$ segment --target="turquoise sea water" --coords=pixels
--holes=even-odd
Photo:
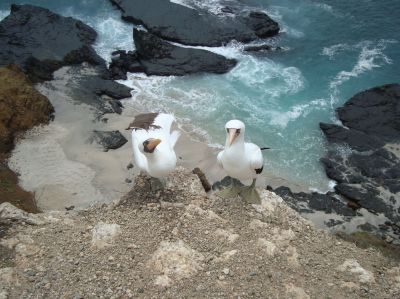
[[[223,126],[228,119],[237,118],[245,121],[247,139],[262,146],[268,146],[274,149],[265,154],[266,161],[265,166],[266,171],[294,182],[322,190],[328,189],[328,181],[319,162],[326,149],[324,137],[319,129],[318,122],[336,122],[334,110],[355,93],[378,85],[400,81],[400,1],[394,0],[373,1],[369,0],[302,1],[288,0],[247,0],[239,2],[246,6],[254,6],[264,10],[281,24],[282,32],[269,43],[281,46],[285,50],[263,55],[250,55],[242,51],[243,45],[236,43],[212,50],[240,60],[238,64],[231,72],[224,75],[201,75],[186,77],[147,77],[142,74],[134,74],[128,83],[135,87],[136,91],[131,102],[134,106],[139,104],[147,110],[165,110],[174,113],[183,123],[188,122],[196,127],[198,131],[206,135],[211,144],[221,144],[225,141]],[[0,5],[0,18],[7,16],[10,3],[28,3],[46,7],[63,15],[76,17],[94,27],[100,34],[95,48],[104,58],[109,59],[111,50],[118,49],[133,49],[132,26],[121,21],[119,12],[105,0],[67,1],[17,1],[1,0]],[[217,14],[225,1],[207,0],[202,1],[188,0],[173,1],[193,6],[202,6]]]

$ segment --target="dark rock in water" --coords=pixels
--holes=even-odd
[[[345,126],[351,129],[360,131],[388,142],[399,142],[400,138],[400,84],[390,84],[374,88],[358,93],[349,100],[346,103],[343,107],[337,109],[337,111],[339,118]]]
[[[349,148],[344,153],[332,148],[321,161],[325,168],[327,176],[339,183],[334,187],[337,193],[375,214],[382,213],[394,223],[400,221],[400,211],[396,208],[400,199],[400,159],[393,153],[400,148],[400,84],[392,84],[370,89],[359,93],[354,96],[342,107],[337,109],[339,118],[347,128],[335,125],[319,124],[330,143],[334,145],[341,144]],[[387,143],[393,144],[390,151]]]
[[[315,192],[309,193],[299,192],[301,193],[294,193],[287,187],[282,186],[274,190],[274,192],[283,198],[288,205],[294,209],[299,212],[306,213],[311,213],[314,211],[322,211],[326,213],[332,213],[344,216],[355,216],[356,212],[348,206],[342,199],[332,192],[328,192],[327,194],[323,194]]]
[[[149,75],[183,75],[197,73],[217,73],[219,74],[227,72],[236,65],[236,60],[232,59],[228,59],[223,56],[205,50],[190,48],[185,48],[173,45],[161,39],[154,35],[142,30],[134,29],[134,38],[137,51],[138,60],[143,68],[145,73]]]
[[[119,100],[130,97],[132,89],[126,86],[111,80],[107,80],[100,77],[102,71],[92,67],[79,65],[66,68],[60,71],[66,73],[61,74],[61,77],[57,76],[54,81],[45,82],[50,85],[60,79],[62,84],[67,87],[63,92],[67,93],[76,103],[83,103],[93,107],[96,111],[96,113],[102,115],[106,113],[121,113],[123,106]]]
[[[2,66],[14,63],[21,67],[29,76],[35,82],[50,80],[53,78],[52,73],[63,66],[88,62],[93,65],[101,65],[105,70],[105,61],[99,56],[98,56],[92,47],[97,35],[95,31],[90,27],[79,21],[70,17],[63,17],[50,11],[47,9],[30,5],[19,5],[13,4],[11,7],[11,14],[0,22],[0,66]]]
[[[111,73],[111,77],[115,80],[120,80],[118,79],[127,80],[126,72],[144,72],[145,70],[138,60],[138,56],[136,52],[128,51],[130,52],[122,51],[117,51],[112,53],[115,55],[113,56],[118,55],[118,57],[113,57],[111,62],[109,66],[109,69]]]
[[[382,140],[373,136],[363,133],[362,131],[347,129],[341,126],[333,124],[320,123],[320,127],[323,132],[330,143],[347,144],[352,148],[358,151],[365,151],[375,149],[381,147],[385,144]]]
[[[395,224],[400,222],[400,161],[399,157],[400,149],[400,84],[391,84],[370,89],[355,95],[342,107],[337,110],[340,119],[346,127],[330,124],[321,123],[320,127],[330,144],[330,149],[321,161],[328,177],[336,181],[335,193],[321,194],[292,193],[287,187],[281,187],[275,190],[293,208],[301,212],[307,213],[313,210],[319,210],[351,217],[356,215],[356,210],[363,208],[371,213],[370,217],[383,215],[388,219],[387,224],[376,227],[366,223],[358,228],[368,231],[389,236],[395,235],[400,236],[400,232]],[[335,225],[327,221],[326,226]]]
[[[246,10],[239,14],[232,14],[235,10],[229,9],[230,17],[222,17],[201,9],[195,9],[164,0],[111,0],[122,12],[122,18],[137,25],[143,25],[149,32],[167,40],[189,45],[219,46],[232,40],[236,40],[242,42],[249,42],[255,39],[269,37],[278,34],[279,30],[279,25],[264,13]]]
[[[93,131],[93,135],[91,139],[90,138],[90,142],[94,141],[103,146],[104,150],[107,151],[110,149],[115,149],[119,148],[124,145],[127,141],[127,139],[118,131]]]

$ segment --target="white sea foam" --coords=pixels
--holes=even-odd
[[[95,29],[98,35],[94,47],[97,53],[109,63],[111,59],[111,52],[119,49],[124,50],[134,50],[134,46],[132,30],[132,25],[123,21],[120,16],[119,12],[106,9],[100,13],[94,16],[89,16],[75,10],[71,7],[64,12],[64,15],[73,17],[84,22]]]
[[[8,10],[0,10],[0,21],[2,20],[10,14],[10,11]]]
[[[392,62],[390,58],[384,54],[384,50],[385,50],[388,44],[394,43],[397,41],[389,40],[381,40],[375,44],[369,41],[365,41],[357,44],[353,46],[349,46],[345,44],[341,45],[336,45],[332,47],[323,50],[323,55],[327,55],[332,58],[339,52],[345,50],[352,50],[356,49],[360,51],[358,58],[356,63],[350,71],[342,71],[338,73],[334,79],[330,84],[330,88],[335,92],[337,92],[337,88],[345,82],[364,73],[372,70],[372,69],[381,67],[386,64],[391,64]]]

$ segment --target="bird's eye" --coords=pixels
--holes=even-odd
[[[236,131],[236,135],[239,135],[241,131],[242,130],[238,129]]]

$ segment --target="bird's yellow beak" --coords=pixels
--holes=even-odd
[[[228,128],[229,140],[229,146],[233,143],[237,136],[236,131],[236,129],[234,129],[230,128],[229,130]]]
[[[154,139],[152,138],[147,140],[148,141],[144,146],[145,151],[149,153],[152,153],[157,146],[161,143],[161,140],[159,139]]]

